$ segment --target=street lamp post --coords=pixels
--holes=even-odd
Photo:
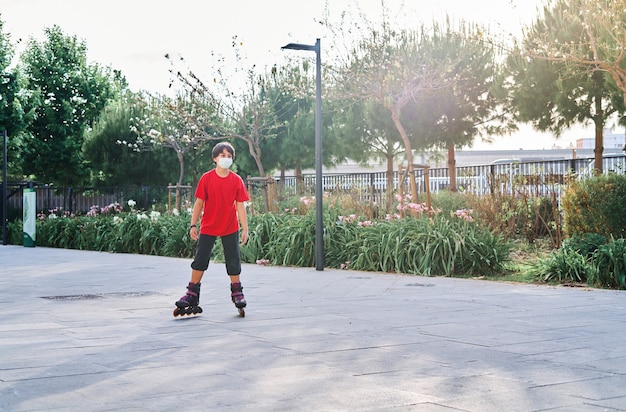
[[[8,204],[7,199],[7,157],[7,132],[5,129],[2,133],[3,137],[3,157],[2,180],[2,244],[7,246],[7,208]]]
[[[322,175],[322,114],[321,91],[321,49],[319,37],[314,45],[310,45],[294,43],[290,43],[280,49],[315,51],[316,55],[316,101],[315,124],[315,170],[316,174],[315,185],[316,211],[316,227],[315,252],[316,270],[323,271],[324,265],[323,221],[323,217],[322,210],[323,206]]]

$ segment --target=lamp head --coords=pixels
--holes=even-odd
[[[311,45],[295,43],[290,43],[280,48],[283,50],[287,49],[292,50],[300,50],[313,51],[317,51],[317,49],[316,45]]]

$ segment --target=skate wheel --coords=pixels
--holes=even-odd
[[[192,314],[194,310],[192,307],[188,307],[185,312],[188,315]]]
[[[179,309],[177,308],[175,308],[173,312],[173,316],[176,317],[179,315]]]
[[[240,318],[241,317],[245,317],[245,310],[244,308],[240,308],[238,309],[239,313]]]
[[[203,312],[203,309],[201,307],[197,307],[197,313],[199,314]]]

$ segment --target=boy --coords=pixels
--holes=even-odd
[[[244,202],[249,199],[242,177],[229,170],[236,153],[231,143],[220,142],[212,149],[212,159],[217,164],[215,168],[203,174],[198,183],[195,194],[196,199],[194,204],[191,221],[190,234],[191,238],[198,241],[194,259],[191,265],[191,279],[187,287],[187,293],[176,302],[177,308],[174,312],[174,316],[202,312],[198,307],[201,281],[208,266],[217,237],[221,237],[224,253],[226,269],[231,281],[231,299],[238,309],[241,317],[245,316],[244,308],[247,304],[244,297],[240,280],[241,264],[239,244],[245,244],[248,239],[248,226],[246,209]],[[241,241],[239,237],[239,222],[241,226]],[[198,229],[198,220],[201,216],[201,221]]]

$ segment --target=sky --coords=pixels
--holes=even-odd
[[[382,0],[267,0],[263,1],[253,0],[108,0],[104,3],[85,0],[0,0],[0,18],[4,23],[4,33],[9,34],[18,54],[30,38],[42,41],[44,37],[44,28],[59,25],[66,35],[75,35],[87,44],[89,61],[120,70],[126,77],[132,90],[145,90],[154,93],[168,93],[170,65],[164,54],[183,57],[193,72],[209,76],[216,64],[216,56],[223,56],[232,61],[232,40],[235,35],[241,44],[240,49],[248,68],[253,64],[262,69],[284,61],[286,53],[308,53],[304,52],[281,51],[281,47],[290,42],[314,44],[317,37],[321,38],[322,58],[334,48],[320,22],[326,16],[332,21],[338,21],[342,12],[359,10],[372,20],[380,19]],[[485,25],[492,32],[520,35],[522,26],[531,24],[543,0],[384,0],[390,16],[400,26],[441,21],[445,16]],[[554,146],[569,147],[577,138],[593,138],[593,129],[589,127],[578,127],[566,132],[556,141],[550,134],[534,132],[528,125],[520,125],[520,131],[510,136],[495,137],[493,144],[475,143],[472,149],[489,150],[550,149]]]

